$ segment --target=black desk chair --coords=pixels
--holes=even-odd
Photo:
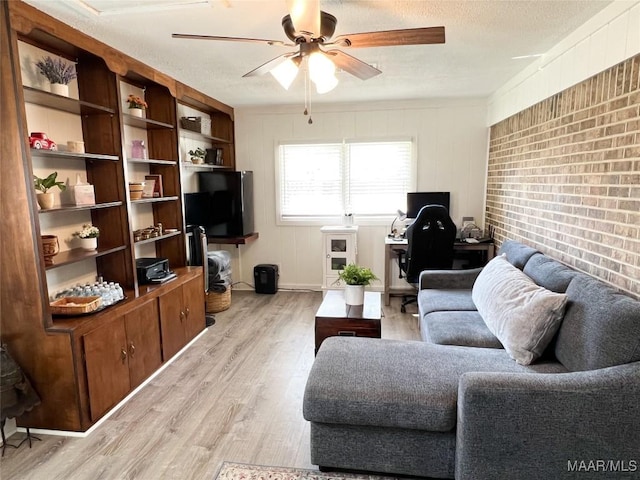
[[[404,272],[407,282],[418,289],[419,276],[423,270],[436,269],[452,269],[454,257],[454,244],[457,231],[457,227],[451,219],[446,208],[441,205],[427,205],[422,208],[414,222],[408,228],[405,235],[408,243],[404,261],[400,261],[401,273]],[[417,294],[404,297],[401,307],[401,312],[406,313],[406,305],[416,302]]]

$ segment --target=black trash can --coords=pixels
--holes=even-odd
[[[259,264],[254,267],[254,278],[255,292],[263,294],[275,294],[278,289],[278,279],[279,275],[278,270],[278,266],[274,264]]]

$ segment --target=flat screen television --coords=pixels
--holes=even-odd
[[[434,204],[443,205],[449,212],[450,206],[450,192],[407,192],[407,218],[416,218],[421,208],[426,205]]]
[[[247,235],[254,232],[252,171],[212,171],[212,172],[198,172],[198,192],[185,194],[185,220],[187,225],[197,225],[203,227],[208,237],[234,237]]]

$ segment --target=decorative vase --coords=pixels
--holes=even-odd
[[[45,193],[38,193],[36,197],[37,197],[37,202],[41,209],[45,210],[53,208],[54,204],[54,194],[50,192]]]
[[[54,264],[53,257],[59,253],[59,245],[57,236],[53,235],[42,235],[41,240],[45,262],[46,267]]]
[[[97,249],[97,238],[80,238],[80,247],[85,250],[93,250]]]
[[[345,299],[345,303],[348,305],[364,305],[364,295],[365,289],[364,285],[346,285],[344,293]]]
[[[133,116],[142,118],[143,116],[143,109],[141,108],[132,107],[134,108],[129,108],[129,114]]]
[[[132,158],[142,159],[146,159],[147,158],[146,153],[146,149],[143,140],[132,140]]]
[[[69,86],[64,84],[57,83],[53,83],[51,84],[50,85],[50,92],[61,96],[69,97]]]

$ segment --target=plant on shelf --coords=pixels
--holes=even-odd
[[[141,97],[131,94],[130,94],[127,99],[128,107],[130,109],[144,109],[148,108],[148,104]]]
[[[51,56],[47,56],[35,63],[39,72],[43,75],[53,84],[57,84],[68,85],[71,81],[77,77],[74,65],[66,62],[60,58],[52,58]]]
[[[90,224],[85,224],[82,226],[82,230],[76,232],[72,235],[82,239],[94,238],[98,238],[100,234],[99,228]]]
[[[87,250],[95,250],[97,247],[97,239],[100,234],[99,228],[90,224],[84,224],[81,230],[72,235],[80,239],[80,245],[82,249]]]
[[[206,151],[199,147],[194,150],[191,150],[188,152],[191,157],[190,159],[193,164],[203,164],[206,155]]]
[[[57,172],[54,172],[45,178],[41,178],[34,175],[34,185],[35,189],[43,193],[48,193],[48,190],[54,187],[58,187],[60,190],[65,191],[66,187],[65,183],[57,181]]]
[[[48,191],[53,187],[57,187],[62,191],[66,190],[66,186],[64,182],[57,181],[57,172],[53,172],[45,178],[41,178],[35,175],[33,177],[35,190],[39,191],[37,198],[38,203],[42,209],[49,209],[53,207],[54,201],[53,193]]]

